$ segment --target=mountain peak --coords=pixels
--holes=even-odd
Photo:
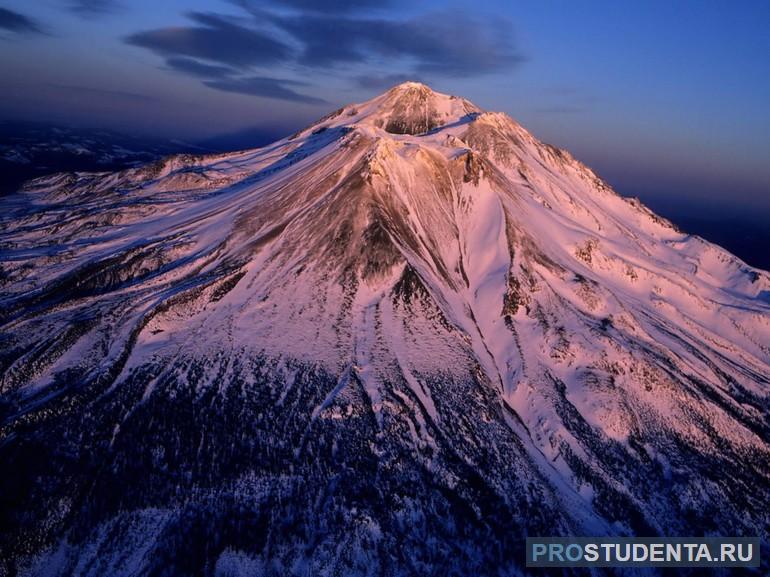
[[[406,82],[396,86],[373,101],[378,101],[378,116],[382,121],[381,127],[391,133],[416,135],[425,133],[444,125],[459,121],[470,114],[482,112],[479,108],[468,101],[458,97],[436,92],[429,87],[419,82]]]
[[[406,81],[397,85],[390,89],[390,91],[397,90],[401,91],[406,90],[421,90],[430,92],[434,92],[430,87],[420,82],[416,81]]]
[[[443,126],[459,122],[471,116],[484,112],[468,100],[455,96],[436,92],[426,85],[415,81],[409,81],[396,85],[383,93],[365,102],[344,107],[312,126],[315,131],[319,128],[319,123],[323,127],[359,125],[360,126],[372,126],[392,134],[407,135],[422,135]]]

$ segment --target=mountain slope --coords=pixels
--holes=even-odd
[[[561,534],[767,535],[770,488],[770,276],[697,237],[687,236],[637,202],[622,198],[568,153],[539,142],[511,118],[408,82],[368,102],[345,107],[290,138],[260,149],[214,156],[182,156],[118,173],[60,175],[31,182],[22,194],[2,200],[0,325],[2,386],[0,459],[16,472],[0,481],[5,572],[93,575],[248,574],[282,575],[523,574],[523,536]]]
[[[114,171],[149,163],[169,155],[187,151],[210,152],[218,149],[201,147],[179,141],[167,141],[136,137],[104,130],[77,129],[43,123],[0,120],[0,196],[17,191],[28,180],[60,171]]]

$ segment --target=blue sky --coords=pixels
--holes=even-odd
[[[770,1],[692,2],[543,1],[409,2],[402,0],[265,1],[247,0],[37,0],[0,0],[0,72],[4,79],[0,118],[33,119],[170,137],[194,139],[255,128],[276,135],[286,134],[343,104],[369,98],[402,79],[417,78],[442,91],[463,95],[485,109],[506,111],[542,139],[568,149],[608,178],[624,194],[671,195],[679,202],[721,203],[738,200],[742,206],[770,209]]]

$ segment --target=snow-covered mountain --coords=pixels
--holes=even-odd
[[[183,152],[212,152],[212,150],[180,141],[167,141],[135,137],[104,130],[75,129],[70,127],[31,122],[13,121],[0,121],[0,195],[16,191],[24,181],[56,172],[69,171],[115,171],[146,164],[172,154]]]
[[[213,156],[178,156],[123,172],[62,174],[32,181],[21,194],[2,199],[0,246],[0,464],[0,555],[6,575],[523,575],[525,535],[760,535],[767,543],[770,508],[770,276],[698,237],[686,235],[636,201],[621,197],[569,153],[540,142],[505,114],[485,112],[463,99],[434,92],[422,84],[405,83],[366,103],[344,107],[289,138],[259,149]]]

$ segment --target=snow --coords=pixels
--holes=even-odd
[[[437,93],[418,83],[405,83],[369,102],[347,107],[321,124],[263,149],[208,157],[172,157],[151,171],[143,167],[112,175],[83,175],[65,189],[56,177],[36,181],[27,193],[28,203],[6,217],[2,235],[4,268],[15,276],[5,295],[21,295],[87,265],[133,249],[153,246],[166,247],[157,271],[115,290],[135,303],[123,314],[107,359],[116,359],[134,328],[149,320],[136,338],[124,375],[146,360],[197,349],[202,334],[279,355],[319,362],[332,371],[352,363],[377,408],[381,403],[377,380],[387,372],[370,364],[374,322],[406,262],[418,272],[440,309],[469,342],[488,377],[510,397],[526,376],[525,366],[552,365],[549,330],[538,336],[532,320],[519,313],[514,320],[516,338],[501,315],[508,279],[526,267],[543,289],[530,295],[537,305],[560,316],[571,362],[564,367],[563,380],[594,356],[593,337],[581,336],[582,325],[626,312],[643,331],[637,338],[666,343],[704,379],[714,379],[714,372],[647,321],[663,316],[697,346],[705,346],[760,374],[767,374],[769,332],[766,273],[753,271],[733,256],[703,240],[678,233],[646,210],[617,196],[570,155],[543,145],[504,114],[484,113],[465,100]],[[376,284],[358,283],[349,317],[336,319],[346,297],[344,288],[334,279],[359,248],[339,246],[335,234],[350,224],[354,240],[370,220],[377,206],[396,254],[394,269]],[[193,288],[208,296],[217,289],[209,278],[240,268],[244,277],[216,303],[189,304],[184,311],[152,312]],[[405,111],[418,117],[436,113],[444,125],[419,135],[387,133],[388,118]],[[404,360],[404,344],[390,340],[391,355],[425,408],[433,406]],[[478,182],[462,182],[465,159],[475,149],[487,152]],[[74,361],[66,353],[30,384],[29,392],[47,386],[53,373]],[[99,222],[84,235],[83,222],[99,213]],[[87,354],[88,341],[82,341],[74,355]],[[744,387],[762,393],[751,379],[743,380]],[[354,182],[358,172],[372,183]],[[586,414],[602,412],[583,403]],[[574,274],[588,281],[576,284]]]
[[[677,461],[671,438],[695,451],[717,452],[721,444],[743,453],[769,454],[767,440],[760,437],[761,401],[770,391],[770,276],[700,238],[681,233],[638,203],[620,197],[568,153],[542,144],[507,115],[484,112],[463,99],[437,93],[418,83],[405,83],[368,102],[351,105],[294,136],[260,149],[212,156],[176,156],[157,164],[116,173],[49,177],[34,181],[21,196],[0,199],[0,262],[5,279],[0,304],[11,315],[2,319],[22,353],[3,375],[2,390],[24,399],[55,399],[56,375],[78,364],[92,374],[117,373],[104,394],[113,392],[144,366],[177,367],[177,386],[207,387],[223,374],[214,359],[226,358],[224,376],[235,375],[234,360],[262,355],[278,360],[283,382],[278,404],[298,385],[292,363],[307,363],[338,378],[310,410],[312,422],[333,415],[340,397],[361,385],[382,435],[403,406],[413,415],[406,428],[416,447],[439,445],[432,435],[453,426],[435,389],[437,376],[448,382],[479,381],[503,407],[501,421],[520,439],[525,457],[546,480],[574,525],[601,535],[614,527],[592,504],[606,485],[625,495],[627,478],[604,460],[608,451],[637,451],[630,445],[641,437],[660,463]],[[224,551],[215,568],[222,576],[262,563],[236,551]],[[97,319],[58,351],[35,361],[35,354],[58,346],[73,318]],[[192,359],[206,359],[207,369],[193,386],[179,367]],[[148,382],[141,403],[152,399],[161,374]],[[646,512],[654,505],[635,501]]]

